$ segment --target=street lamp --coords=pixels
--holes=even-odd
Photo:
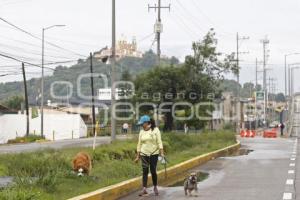
[[[295,66],[297,67],[292,67],[291,70],[291,95],[295,94],[294,93],[294,73],[293,73],[295,69],[300,69],[300,66]]]
[[[286,54],[285,57],[285,96],[287,96],[287,84],[288,86],[287,81],[287,57],[290,56],[295,55],[299,55],[300,53],[289,53],[291,54]]]
[[[42,29],[42,72],[41,89],[41,135],[43,138],[44,132],[44,114],[43,110],[44,106],[44,48],[45,38],[44,40],[45,31],[55,27],[63,27],[66,25],[53,25]]]

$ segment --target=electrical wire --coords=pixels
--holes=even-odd
[[[17,58],[13,57],[9,55],[6,55],[0,52],[0,56],[4,57],[5,58],[6,58],[19,62],[33,66],[37,67],[42,68],[41,66],[33,63],[27,62]],[[47,69],[54,70],[54,69],[47,67],[43,67]]]
[[[152,37],[155,33],[152,33],[143,37],[139,40],[138,39],[138,43],[140,43]]]
[[[5,39],[20,43],[27,45],[27,46],[36,47],[39,49],[41,48],[41,45],[39,45],[28,42],[20,40],[19,40],[12,38],[6,36],[0,35],[0,37]],[[45,51],[49,52],[47,51],[49,51],[57,53],[57,49],[46,47],[45,46]]]
[[[198,29],[204,32],[207,30],[205,30],[199,25],[197,17],[194,16],[182,3],[178,0],[175,1],[179,4],[178,5],[183,9],[177,9],[179,10],[183,10],[188,14],[186,15],[181,15],[184,16],[190,16],[191,19],[193,19],[193,20],[189,20],[194,23],[194,25],[198,27]],[[177,5],[175,4],[174,4],[175,6]]]
[[[14,28],[32,37],[41,41],[43,40],[39,37],[19,27],[10,22],[5,19],[1,17],[0,16],[0,20],[4,22]],[[44,42],[47,43],[47,44],[62,50],[69,52],[73,54],[81,57],[86,58],[87,56],[81,54],[65,48],[61,47],[60,46],[50,42],[46,41]]]
[[[0,45],[5,47],[11,50],[17,51],[21,51],[23,53],[27,54],[41,57],[41,53],[37,51],[31,50],[30,51],[26,49],[10,45],[5,45],[7,44],[0,43]],[[64,59],[71,59],[73,58],[60,56],[45,55],[43,56],[51,58]]]
[[[192,38],[198,38],[198,33],[197,33],[190,28],[184,21],[180,16],[181,15],[178,15],[174,13],[173,12],[174,16],[179,20],[176,20],[172,18],[171,18],[173,22],[177,24],[182,27],[182,31],[183,30]]]
[[[194,4],[194,5],[197,9],[198,12],[207,19],[210,23],[216,27],[218,27],[222,29],[223,31],[221,35],[225,35],[233,37],[236,34],[232,32],[232,33],[225,31],[222,26],[218,25],[209,17],[204,13],[198,4],[199,3],[195,0],[192,0]]]
[[[182,14],[182,16],[189,16],[191,20],[188,21],[192,22],[200,31],[204,32],[208,32],[205,30],[200,26],[199,22],[200,20],[187,9],[180,1],[181,0],[176,0],[177,4],[178,2],[179,7],[183,8],[178,10],[186,11],[184,12],[187,14]],[[229,37],[229,35],[230,35],[230,39],[231,38],[233,37],[233,34],[229,34],[227,34],[229,33],[225,34],[221,32],[218,32],[218,35],[226,37]],[[206,26],[208,30],[212,28],[214,27],[212,27]],[[175,4],[174,4],[175,6],[177,5]]]

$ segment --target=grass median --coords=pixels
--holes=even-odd
[[[13,176],[15,182],[12,186],[0,190],[0,199],[16,199],[20,200],[47,199],[65,199],[88,192],[142,175],[140,165],[133,162],[136,154],[137,137],[126,141],[118,141],[110,144],[97,147],[93,157],[94,161],[93,169],[89,177],[77,177],[72,171],[71,161],[78,151],[84,151],[92,154],[91,148],[74,148],[58,150],[44,150],[39,152],[15,154],[0,155],[0,176]],[[169,162],[168,167],[179,163],[200,155],[206,153],[234,144],[236,141],[234,133],[225,131],[217,132],[185,135],[172,133],[163,133],[162,136],[167,157]],[[158,169],[164,168],[159,164]]]

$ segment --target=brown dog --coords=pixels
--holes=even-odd
[[[89,155],[90,154],[88,154],[84,152],[80,152],[74,157],[73,162],[73,170],[78,173],[78,176],[83,176],[84,174],[89,175],[90,172],[92,167],[91,159]]]

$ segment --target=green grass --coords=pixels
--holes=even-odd
[[[28,135],[30,136],[20,137],[15,138],[17,139],[8,140],[8,144],[24,143],[29,143],[34,142],[38,140],[44,139],[43,137],[35,135]]]
[[[39,152],[8,155],[0,155],[0,175],[5,176],[14,176],[16,184],[8,188],[0,190],[0,199],[22,200],[49,199],[59,200],[68,198],[95,190],[107,186],[141,175],[141,169],[140,164],[135,164],[133,160],[136,154],[135,150],[136,148],[137,138],[126,141],[118,141],[108,145],[104,145],[97,148],[94,155],[94,165],[90,177],[78,177],[72,173],[71,162],[73,157],[80,151],[84,151],[92,154],[91,148],[75,148],[59,150],[44,150]],[[205,133],[196,135],[192,134],[188,135],[169,133],[162,136],[168,161],[170,166],[174,165],[199,155],[216,150],[235,143],[235,137],[233,133],[224,131],[223,132]],[[163,166],[159,164],[158,168],[162,170]]]

